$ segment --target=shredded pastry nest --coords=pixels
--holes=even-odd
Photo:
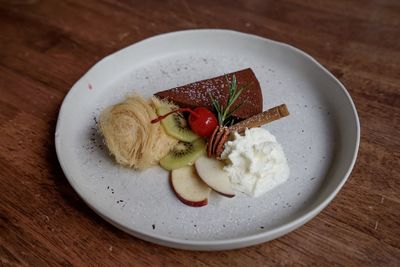
[[[161,158],[165,156],[177,143],[176,139],[167,135],[160,123],[151,124],[151,120],[157,118],[156,107],[164,102],[154,97],[149,102],[137,95],[127,97],[125,101],[105,109],[100,115],[99,122],[99,129],[111,154],[115,157],[116,162],[124,166],[131,167],[137,169],[144,169],[157,164]]]

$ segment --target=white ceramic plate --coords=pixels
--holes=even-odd
[[[358,151],[360,130],[356,109],[346,89],[334,76],[307,54],[291,46],[252,35],[227,30],[191,30],[165,34],[144,40],[119,51],[103,59],[88,71],[72,88],[65,98],[60,111],[55,137],[57,153],[62,168],[71,185],[87,204],[105,219],[117,227],[135,236],[148,241],[172,247],[197,250],[217,250],[238,248],[264,242],[281,236],[297,228],[318,214],[334,197],[343,185],[351,172]],[[139,172],[117,166],[107,153],[96,130],[96,119],[103,108],[123,100],[124,96],[135,91],[148,98],[158,91],[234,71],[251,66],[259,80],[263,91],[264,110],[285,102],[292,114],[288,117],[264,126],[275,135],[284,148],[291,170],[290,178],[285,184],[258,198],[249,198],[239,193],[233,200],[213,194],[207,206],[196,208],[185,206],[175,196],[168,185],[168,173],[159,167]]]

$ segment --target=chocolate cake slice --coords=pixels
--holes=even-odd
[[[232,81],[233,74],[237,78],[238,88],[245,86],[247,87],[241,94],[235,103],[232,107],[232,110],[238,105],[242,103],[241,107],[235,111],[232,115],[239,119],[245,119],[262,112],[263,108],[263,102],[261,89],[258,81],[253,71],[249,68],[239,71],[200,81],[192,83],[156,93],[155,96],[156,96],[162,99],[167,99],[182,107],[192,108],[201,106],[209,108],[211,110],[213,109],[210,94],[223,106],[226,104],[229,94],[228,84],[226,78],[230,81]]]

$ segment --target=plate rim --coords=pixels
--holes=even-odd
[[[264,37],[248,33],[225,29],[191,29],[164,33],[149,37],[129,45],[110,54],[102,58],[93,65],[75,82],[66,95],[63,100],[58,115],[55,133],[55,144],[57,157],[62,170],[69,183],[82,200],[94,211],[102,218],[116,227],[138,238],[154,243],[179,249],[194,250],[218,250],[235,249],[249,246],[269,241],[284,235],[302,226],[321,212],[334,198],[341,189],[349,177],[354,167],[358,155],[360,140],[360,123],[357,111],[354,103],[349,93],[343,84],[328,70],[320,63],[309,54],[291,45]],[[351,106],[356,130],[356,140],[352,158],[345,175],[337,186],[320,204],[313,208],[308,212],[286,223],[262,232],[241,237],[213,240],[187,240],[163,236],[159,236],[148,231],[139,231],[128,228],[113,219],[108,217],[89,203],[85,195],[80,192],[79,186],[74,183],[62,158],[60,139],[58,138],[58,132],[67,106],[73,94],[77,89],[77,85],[81,83],[97,66],[102,64],[115,55],[133,47],[156,39],[188,34],[205,33],[209,32],[224,34],[236,35],[240,38],[252,38],[256,40],[271,43],[293,51],[302,56],[314,64],[333,80],[344,94]]]

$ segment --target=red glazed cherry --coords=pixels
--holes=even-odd
[[[204,107],[198,107],[193,110],[193,112],[190,112],[189,119],[189,124],[192,131],[199,135],[203,137],[208,137],[218,125],[218,123],[217,119],[213,113],[211,111]]]
[[[217,119],[211,111],[204,107],[198,107],[193,110],[186,108],[180,108],[172,111],[164,115],[158,117],[150,122],[152,123],[156,123],[162,120],[168,116],[174,113],[179,112],[190,112],[189,119],[189,124],[192,131],[198,135],[204,137],[208,137],[218,125]]]

